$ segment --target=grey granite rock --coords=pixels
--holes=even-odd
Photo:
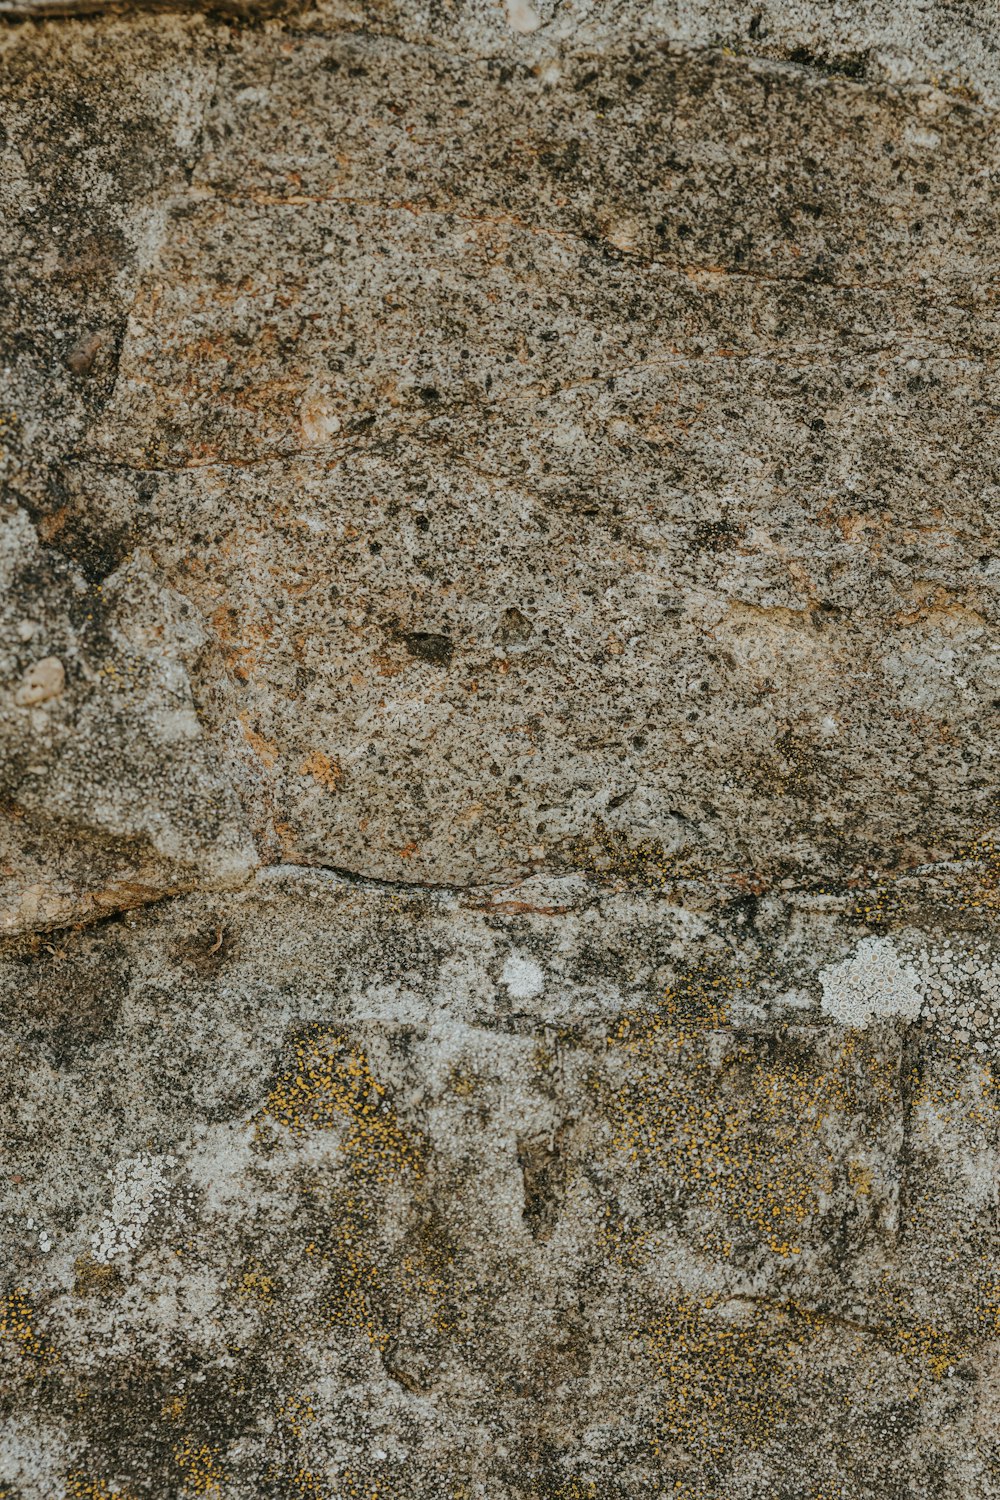
[[[0,1495],[6,1500],[425,1500],[989,1500],[1000,1495],[998,1202],[1000,543],[997,532],[997,16],[969,5],[764,3],[172,3],[0,2],[0,1068]]]

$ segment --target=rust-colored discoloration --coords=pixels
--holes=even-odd
[[[299,769],[301,775],[308,775],[319,785],[328,791],[335,792],[339,790],[344,780],[344,770],[335,759],[321,751],[314,750],[305,758]]]

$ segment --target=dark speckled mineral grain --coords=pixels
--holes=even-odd
[[[856,0],[273,0],[0,0],[0,1500],[1000,1500],[1000,567],[997,348],[1000,341],[1000,18],[990,4]]]

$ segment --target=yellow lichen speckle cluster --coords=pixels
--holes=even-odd
[[[220,1465],[218,1450],[205,1443],[196,1443],[186,1437],[174,1453],[176,1464],[183,1474],[183,1489],[193,1494],[214,1497],[219,1496],[226,1477]]]
[[[659,842],[647,839],[632,844],[624,833],[609,828],[599,820],[588,837],[577,839],[570,847],[569,860],[572,866],[598,879],[619,880],[649,888],[661,889],[673,882],[699,879],[706,873],[697,862],[672,855]]]
[[[582,1480],[574,1477],[543,1490],[532,1490],[530,1500],[599,1500],[600,1494],[598,1487],[594,1482]]]
[[[136,1500],[133,1490],[120,1488],[100,1478],[89,1478],[81,1472],[75,1471],[66,1476],[64,1500]]]
[[[35,1326],[35,1315],[26,1288],[16,1287],[0,1303],[0,1336],[12,1343],[26,1363],[29,1378],[49,1370],[57,1361],[56,1351],[38,1333]]]
[[[744,981],[694,973],[667,992],[658,1008],[625,1014],[607,1040],[610,1060],[621,1057],[625,1068],[614,1067],[602,1086],[612,1124],[614,1145],[646,1172],[652,1171],[691,1202],[724,1214],[735,1226],[764,1243],[772,1253],[785,1257],[801,1253],[801,1231],[844,1166],[826,1131],[831,1120],[887,1106],[893,1098],[891,1076],[880,1058],[859,1056],[857,1035],[846,1032],[830,1058],[820,1058],[792,1037],[782,1049],[758,1049],[754,1041],[726,1032],[730,999]],[[713,1248],[723,1251],[729,1240],[714,1237]]]
[[[657,1418],[656,1452],[671,1444],[678,1444],[689,1454],[701,1458],[721,1455],[732,1437],[748,1448],[762,1448],[773,1436],[785,1413],[790,1380],[779,1352],[779,1335],[770,1320],[758,1315],[740,1323],[713,1314],[713,1303],[684,1298],[670,1304],[640,1332],[658,1378],[662,1403]]]
[[[644,1261],[648,1252],[650,1235],[632,1223],[609,1205],[605,1208],[603,1220],[598,1224],[596,1235],[598,1246],[602,1248],[607,1259],[622,1270],[630,1270],[640,1266]]]
[[[238,1289],[240,1298],[256,1302],[265,1307],[273,1306],[275,1291],[275,1278],[265,1272],[258,1263],[245,1270],[240,1280]]]
[[[376,1220],[373,1207],[358,1196],[339,1194],[332,1200],[321,1244],[312,1238],[305,1246],[305,1255],[333,1268],[333,1283],[324,1301],[325,1312],[331,1322],[361,1332],[373,1347],[383,1351],[390,1337],[382,1311],[380,1294],[383,1290],[383,1278],[369,1248],[376,1242]]]
[[[287,1399],[279,1409],[278,1415],[294,1437],[301,1437],[308,1426],[315,1422],[316,1418],[315,1411],[311,1401],[306,1398],[293,1395]]]
[[[266,1118],[298,1135],[344,1123],[349,1127],[343,1148],[356,1174],[386,1183],[405,1167],[419,1176],[422,1156],[418,1145],[404,1133],[387,1096],[386,1088],[375,1078],[364,1051],[340,1033],[317,1026],[296,1041],[294,1066],[275,1083],[258,1118],[258,1127]]]
[[[906,918],[928,901],[958,914],[981,913],[989,918],[1000,910],[1000,847],[992,837],[985,835],[952,849],[948,858],[916,870],[907,870],[882,878],[859,894],[853,911],[870,926]]]

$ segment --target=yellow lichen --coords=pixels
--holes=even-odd
[[[453,1094],[459,1098],[466,1098],[472,1095],[477,1089],[479,1081],[475,1075],[464,1070],[456,1065],[452,1069],[449,1075],[448,1086]]]
[[[35,1326],[35,1314],[26,1288],[16,1287],[0,1303],[0,1336],[10,1340],[28,1366],[29,1377],[42,1374],[57,1362],[57,1352],[38,1333]]]
[[[243,1273],[237,1290],[242,1299],[256,1302],[265,1307],[269,1307],[274,1303],[275,1278],[267,1274],[259,1264],[255,1264]]]
[[[599,1500],[600,1491],[594,1482],[581,1480],[575,1477],[557,1483],[542,1490],[534,1489],[530,1492],[532,1500]]]
[[[333,1500],[332,1493],[323,1480],[310,1469],[301,1466],[285,1476],[292,1488],[307,1500]]]
[[[383,1351],[388,1345],[391,1335],[383,1309],[383,1277],[369,1250],[375,1236],[375,1223],[369,1206],[359,1198],[341,1196],[336,1199],[326,1227],[321,1249],[312,1240],[305,1246],[306,1254],[332,1266],[333,1283],[330,1295],[324,1300],[324,1309],[330,1321],[362,1333],[373,1347]]]
[[[120,1488],[101,1478],[90,1478],[80,1471],[74,1471],[66,1477],[64,1494],[65,1500],[136,1500],[134,1491],[126,1488]]]
[[[609,1070],[599,1083],[611,1121],[613,1146],[645,1171],[652,1170],[693,1202],[723,1214],[783,1258],[801,1253],[801,1232],[843,1169],[840,1152],[829,1137],[829,1122],[887,1108],[895,1098],[893,1073],[882,1059],[859,1056],[856,1034],[844,1033],[830,1061],[813,1061],[804,1045],[791,1042],[777,1054],[727,1030],[731,1000],[745,981],[706,974],[692,973],[667,992],[659,1006],[625,1014],[607,1039]],[[715,1229],[706,1232],[706,1246],[718,1252],[731,1243]]]
[[[713,1303],[683,1298],[667,1306],[659,1316],[638,1332],[654,1365],[660,1401],[654,1450],[677,1443],[690,1455],[702,1459],[721,1455],[734,1439],[743,1447],[761,1448],[771,1440],[785,1416],[790,1381],[786,1368],[789,1359],[780,1355],[780,1334],[758,1314],[743,1323],[713,1315]]]
[[[77,1258],[74,1264],[75,1279],[74,1284],[74,1295],[81,1298],[93,1294],[100,1294],[111,1290],[120,1282],[121,1274],[117,1267],[96,1261],[89,1255],[84,1255]]]
[[[649,888],[663,888],[674,882],[702,878],[705,873],[703,867],[695,861],[670,854],[661,843],[649,839],[631,843],[626,835],[598,821],[589,836],[577,839],[569,848],[569,861],[573,867],[599,879],[615,879]]]
[[[266,1118],[298,1135],[343,1124],[348,1127],[343,1149],[355,1174],[385,1183],[405,1170],[420,1176],[422,1164],[420,1148],[402,1130],[384,1087],[374,1076],[365,1052],[342,1034],[317,1026],[296,1041],[294,1066],[275,1083],[257,1120],[258,1130]]]
[[[174,1453],[175,1461],[183,1476],[183,1489],[197,1495],[218,1496],[226,1477],[220,1466],[218,1450],[205,1443],[196,1443],[186,1437]]]
[[[621,1269],[632,1270],[643,1263],[648,1253],[649,1235],[627,1220],[609,1205],[605,1210],[603,1220],[599,1223],[596,1234],[597,1243],[604,1251],[606,1258]]]
[[[312,1424],[316,1419],[314,1409],[311,1402],[306,1398],[293,1395],[286,1400],[278,1411],[278,1416],[284,1423],[293,1436],[297,1438],[302,1436],[306,1427]]]

